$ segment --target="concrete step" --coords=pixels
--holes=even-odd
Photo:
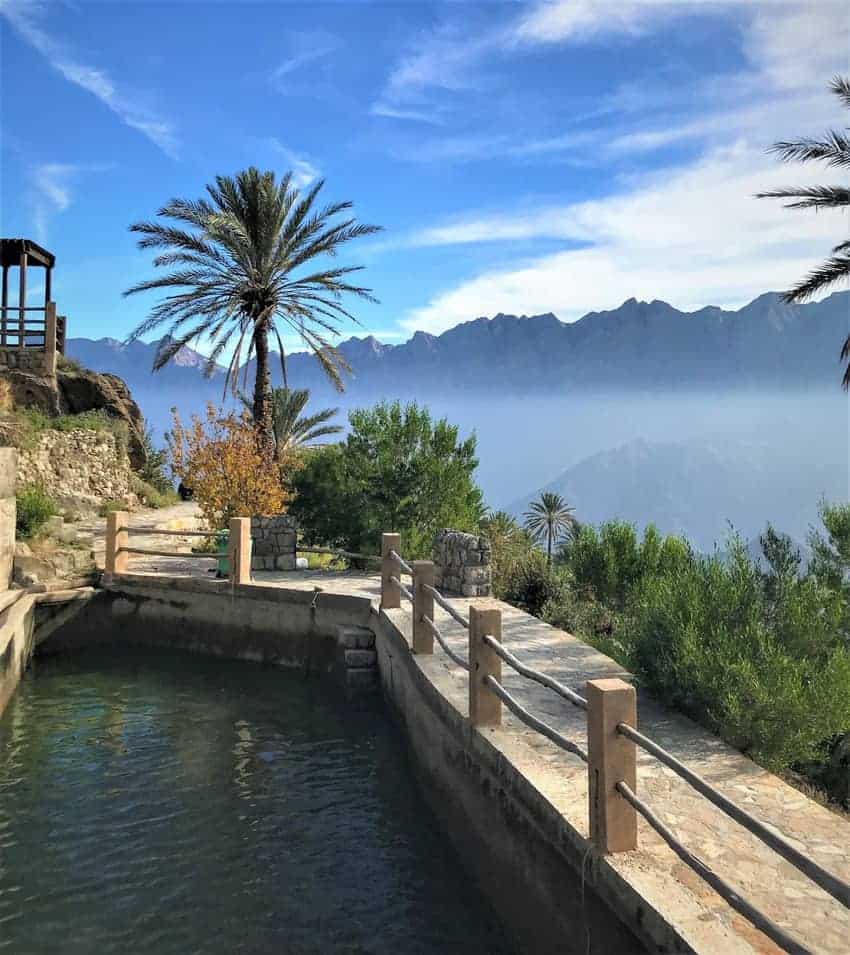
[[[375,637],[373,632],[367,628],[358,626],[345,625],[341,625],[336,628],[338,644],[347,650],[358,649],[370,649],[374,648],[375,642]]]
[[[345,661],[346,667],[350,669],[354,668],[375,667],[377,662],[377,655],[375,650],[367,649],[345,649]]]
[[[378,681],[378,670],[372,666],[367,668],[347,668],[345,680],[349,689],[369,689],[374,687]]]

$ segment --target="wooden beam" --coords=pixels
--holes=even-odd
[[[20,257],[19,266],[19,334],[18,348],[22,351],[25,346],[25,328],[26,286],[27,252],[22,252]]]
[[[2,270],[2,308],[0,311],[0,345],[7,346],[7,329],[8,287],[8,274],[9,266],[3,263]]]

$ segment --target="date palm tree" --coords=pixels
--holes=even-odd
[[[272,395],[272,414],[275,443],[278,452],[290,449],[307,449],[315,446],[319,438],[341,433],[343,429],[341,425],[328,423],[339,412],[339,408],[327,408],[310,415],[303,415],[310,394],[308,389],[275,388]],[[239,397],[245,407],[251,412],[253,404],[246,395],[240,393]]]
[[[806,138],[775,143],[770,149],[783,161],[798,161],[802,162],[823,161],[829,167],[844,169],[850,167],[850,127],[842,131],[830,130],[820,139]],[[843,241],[833,248],[831,256],[782,296],[787,303],[803,302],[821,291],[850,276],[850,241]],[[813,208],[817,210],[829,208],[845,208],[850,206],[850,189],[845,185],[798,187],[779,189],[757,194],[757,198],[774,198],[789,199],[785,207],[797,209]],[[845,107],[850,108],[850,78],[837,76],[831,81],[831,88]],[[850,335],[847,335],[841,351],[841,359],[847,362],[842,383],[845,389],[850,388]]]
[[[278,346],[286,384],[285,354],[280,331],[294,333],[316,357],[337,390],[343,390],[342,372],[350,368],[331,342],[345,320],[357,320],[341,303],[345,293],[375,302],[369,289],[349,281],[357,266],[326,267],[313,261],[324,256],[335,256],[344,243],[380,231],[378,226],[361,224],[347,212],[353,205],[346,201],[319,206],[317,200],[324,181],[318,181],[303,194],[292,183],[291,171],[277,179],[275,173],[250,167],[233,177],[219,176],[206,188],[207,196],[198,200],[172,199],[158,211],[158,220],[137,222],[129,228],[140,235],[139,248],[161,250],[152,264],[167,270],[166,274],[134,285],[123,294],[130,295],[153,290],[170,290],[129,337],[130,342],[162,326],[169,326],[155,359],[154,370],[162,368],[186,345],[206,337],[212,346],[205,370],[211,375],[219,358],[231,350],[225,383],[234,389],[243,357],[246,369],[252,357],[256,359],[252,414],[262,438],[271,444],[273,438],[272,399],[269,365],[269,343],[273,336]]]
[[[530,509],[524,516],[524,526],[536,541],[546,541],[547,549],[547,565],[551,565],[553,546],[575,525],[574,508],[567,505],[562,496],[554,492],[544,490],[538,500],[530,503]]]

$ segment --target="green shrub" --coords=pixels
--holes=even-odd
[[[113,512],[126,509],[126,503],[122,501],[112,500],[109,500],[102,502],[98,510],[99,516],[104,517]]]
[[[631,663],[644,683],[666,703],[685,711],[770,768],[777,769],[826,758],[831,738],[850,729],[850,653],[841,636],[842,602],[839,594],[811,577],[793,577],[778,599],[770,596],[762,572],[739,541],[734,541],[728,560],[701,558],[645,581],[633,609],[634,644]]]
[[[150,427],[146,422],[143,433],[143,448],[145,456],[145,464],[138,473],[141,480],[148,485],[154,488],[161,495],[170,496],[174,491],[173,483],[166,473],[167,461],[167,449],[157,449],[153,441],[153,434]]]
[[[49,496],[41,485],[33,484],[25,487],[16,493],[16,536],[23,539],[29,538],[35,535],[48,519],[56,514],[57,510],[54,500]]]
[[[562,573],[557,569],[548,567],[545,555],[536,549],[516,563],[503,595],[504,600],[535,616],[540,616],[547,604],[561,598],[565,584]]]
[[[131,488],[145,506],[156,509],[167,507],[179,502],[179,497],[173,488],[169,486],[163,491],[149,483],[137,474],[132,474],[131,479]]]

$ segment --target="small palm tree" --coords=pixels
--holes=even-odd
[[[829,130],[821,140],[803,139],[775,143],[770,149],[783,161],[824,161],[829,167],[850,168],[850,128],[843,131]],[[844,241],[833,248],[831,257],[783,295],[787,303],[798,303],[806,300],[843,279],[850,277],[850,241]],[[779,189],[757,194],[757,198],[780,198],[793,200],[785,204],[788,208],[803,209],[843,208],[850,206],[850,187],[833,185]],[[846,107],[850,108],[850,78],[835,76],[830,87]],[[850,388],[850,334],[843,343],[841,358],[847,362],[842,382],[845,389]]]
[[[531,502],[529,511],[524,515],[524,526],[537,542],[546,539],[547,549],[547,564],[551,565],[553,546],[575,525],[574,508],[567,505],[562,496],[554,492],[543,491],[539,500]]]
[[[318,207],[316,200],[324,182],[319,181],[303,195],[292,184],[291,171],[278,180],[273,172],[261,172],[252,167],[232,177],[219,176],[207,189],[208,197],[196,200],[172,199],[157,212],[164,221],[142,221],[129,227],[141,236],[138,247],[163,250],[152,263],[168,273],[130,287],[125,296],[152,290],[172,290],[131,334],[131,341],[157,328],[169,325],[154,362],[154,371],[163,367],[187,344],[206,337],[213,345],[205,370],[211,375],[220,356],[231,350],[225,383],[234,389],[243,356],[246,368],[252,357],[257,358],[253,395],[253,417],[262,438],[270,443],[273,439],[272,396],[269,367],[269,341],[273,335],[279,348],[285,384],[286,370],[281,328],[296,334],[313,353],[337,389],[342,390],[341,373],[350,368],[329,340],[339,334],[341,321],[357,319],[341,304],[346,293],[374,302],[369,290],[347,279],[359,266],[327,268],[313,264],[316,258],[335,255],[344,243],[380,230],[378,226],[358,224],[353,216],[337,217],[351,208],[351,202],[337,202]]]
[[[340,425],[327,423],[339,412],[339,408],[328,408],[307,416],[302,416],[309,399],[309,389],[300,389],[278,388],[273,391],[272,402],[273,434],[278,452],[291,449],[304,449],[314,447],[319,438],[341,433],[343,429]],[[239,397],[245,407],[251,412],[252,403],[246,395],[240,393]]]

